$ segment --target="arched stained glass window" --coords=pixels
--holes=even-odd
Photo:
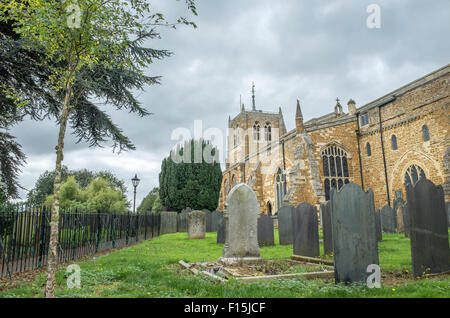
[[[421,167],[416,165],[412,165],[406,170],[404,181],[405,185],[412,184],[410,185],[415,185],[420,178],[426,178],[425,172],[424,171]]]
[[[277,206],[278,209],[282,207],[284,205],[283,200],[286,193],[287,188],[286,187],[286,176],[280,168],[278,168],[276,178]]]
[[[269,143],[272,139],[272,134],[271,136],[272,131],[271,128],[271,124],[268,122],[267,122],[264,128],[265,136],[265,141],[269,141]]]
[[[336,145],[332,145],[324,149],[321,154],[323,166],[324,184],[325,194],[326,200],[330,199],[331,188],[335,188],[340,189],[345,184],[349,183],[348,154],[345,150]]]
[[[255,122],[255,123],[253,127],[253,139],[257,141],[261,140],[260,139],[260,126],[259,122]]]

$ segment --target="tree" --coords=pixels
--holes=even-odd
[[[155,186],[149,193],[142,201],[140,205],[139,205],[137,209],[137,213],[140,213],[151,212],[153,208],[154,204],[157,199],[159,199],[159,188]]]
[[[192,140],[183,144],[183,147],[178,146],[169,156],[163,160],[159,176],[160,188],[159,192],[161,204],[169,210],[180,211],[188,206],[194,209],[205,209],[214,210],[217,208],[222,178],[222,173],[219,162],[216,159],[210,162],[204,158],[197,163],[195,161],[195,150],[198,149],[203,154],[206,148],[210,149],[212,157],[218,158],[218,150],[209,143],[203,140],[196,141]],[[173,160],[174,154],[178,154],[184,158],[183,162],[175,163]]]
[[[132,74],[135,82],[129,86],[140,88],[144,85],[157,83],[157,79],[145,76],[143,68],[152,63],[153,59],[167,57],[169,52],[142,48],[143,40],[158,36],[154,30],[155,26],[165,21],[162,14],[150,12],[150,4],[143,0],[123,1],[79,0],[76,6],[62,1],[32,1],[0,0],[0,21],[13,21],[14,31],[25,41],[27,46],[41,50],[46,62],[51,89],[62,103],[56,105],[51,114],[57,118],[59,126],[58,142],[56,148],[56,163],[54,185],[54,200],[52,208],[47,281],[45,291],[46,297],[53,297],[57,256],[59,209],[59,198],[65,134],[69,121],[81,140],[87,140],[93,145],[103,142],[108,138],[113,138],[114,149],[131,150],[134,146],[111,121],[109,117],[99,110],[80,103],[80,98],[92,99],[105,97],[104,90],[115,90],[114,83]],[[119,109],[124,108],[141,116],[150,114],[123,91],[116,91],[116,96],[107,100],[108,104],[112,105]],[[93,86],[91,80],[82,81],[87,76],[102,79],[104,86]],[[117,69],[116,78],[103,78],[104,70]],[[194,0],[187,0],[188,8],[196,15]],[[179,23],[190,23],[181,18]]]

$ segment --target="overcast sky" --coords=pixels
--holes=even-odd
[[[157,62],[148,70],[148,74],[163,76],[162,85],[150,87],[138,94],[140,102],[155,115],[142,119],[123,111],[115,111],[109,108],[109,114],[137,146],[137,151],[116,155],[110,148],[94,149],[82,143],[75,145],[75,139],[69,132],[66,138],[64,164],[73,169],[109,170],[125,181],[129,189],[128,198],[132,199],[131,179],[136,172],[141,179],[137,196],[138,204],[153,187],[157,186],[161,161],[176,142],[170,138],[174,129],[183,127],[192,129],[195,120],[202,120],[203,128],[219,128],[225,133],[229,114],[233,118],[239,111],[240,94],[247,109],[251,107],[251,82],[255,81],[257,109],[276,112],[281,105],[288,131],[293,128],[296,99],[300,99],[305,120],[332,112],[338,96],[345,111],[348,99],[353,98],[359,107],[450,62],[450,8],[448,0],[389,0],[384,1],[346,0],[312,1],[307,0],[197,0],[198,17],[191,17],[185,8],[184,1],[158,0],[153,2],[171,21],[182,15],[192,18],[199,28],[181,26],[176,29],[161,30],[162,39],[148,42],[148,47],[163,48],[175,52],[172,57]],[[11,132],[16,136],[28,158],[20,178],[21,185],[31,190],[39,175],[46,170],[54,169],[58,128],[53,121],[37,122],[26,121],[15,127]],[[368,28],[366,22],[371,13],[366,12],[369,4],[378,4],[381,9],[381,28]],[[26,191],[21,191],[22,198],[26,197]]]

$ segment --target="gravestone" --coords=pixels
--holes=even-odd
[[[331,222],[331,207],[330,200],[326,202],[321,204],[320,209],[322,217],[323,227],[322,226],[323,232],[323,236],[324,254],[327,255],[331,255],[333,251],[332,227]]]
[[[210,211],[206,209],[201,210],[205,213],[206,223],[206,232],[212,232],[212,215],[211,211]]]
[[[448,225],[450,228],[450,203],[448,202],[446,202],[446,208],[448,221]]]
[[[379,210],[378,209],[375,213],[375,226],[377,241],[382,241],[382,235],[381,218],[381,211]]]
[[[251,187],[243,183],[239,183],[229,192],[224,213],[224,217],[226,224],[226,239],[223,251],[223,256],[221,260],[226,261],[230,260],[243,259],[253,260],[254,259],[260,259],[260,250],[257,237],[257,221],[259,214],[259,205],[256,196]]]
[[[177,214],[177,232],[187,232],[188,230],[188,212],[182,212]]]
[[[217,244],[224,244],[226,240],[226,225],[224,217],[223,219],[222,217],[219,221],[217,235]]]
[[[333,187],[331,191],[331,207],[333,242],[333,247],[335,278],[336,283],[366,282],[368,276],[372,273],[367,273],[367,267],[372,264],[379,264],[376,233],[374,199],[373,191],[370,189],[365,193],[359,185],[350,183],[345,185],[338,191]]]
[[[293,211],[292,215],[294,255],[313,257],[316,257],[320,255],[317,213],[316,208],[307,203],[300,203]]]
[[[213,213],[212,211],[211,225],[211,229],[213,232],[217,232],[218,230],[219,222],[222,218],[223,217],[223,213],[221,211],[217,210],[216,209]]]
[[[263,214],[259,216],[257,223],[257,232],[258,242],[259,246],[274,246],[274,230],[273,221],[272,217],[268,215]]]
[[[206,228],[206,219],[205,212],[201,211],[193,211],[188,214],[188,238],[191,239],[203,239],[205,238]]]
[[[448,222],[445,209],[444,193],[441,185],[436,186],[429,180],[425,178],[421,178],[414,186],[410,184],[406,186],[407,198],[410,221],[410,237],[412,266],[414,278],[425,274],[438,273],[450,271],[450,254],[448,238]]]
[[[408,203],[405,203],[403,206],[402,215],[403,213],[403,221],[404,231],[405,237],[409,237],[410,229],[410,218],[409,214]]]
[[[397,211],[399,205],[403,206],[405,203],[404,199],[403,198],[403,194],[401,190],[396,190],[395,193],[395,197],[393,201],[393,206],[392,206],[394,211]]]
[[[160,234],[176,233],[177,231],[177,212],[161,212]]]
[[[293,244],[292,225],[292,212],[294,208],[295,207],[289,206],[284,206],[279,209],[277,214],[278,216],[279,241],[280,245],[288,245]]]
[[[187,207],[185,208],[180,212],[190,212],[193,210],[189,207]]]
[[[396,225],[396,220],[395,211],[388,205],[386,205],[381,208],[380,212],[381,216],[381,221],[382,231],[386,233],[395,233]]]
[[[397,233],[404,233],[404,229],[403,214],[403,204],[397,204],[396,211],[396,219],[397,229]]]

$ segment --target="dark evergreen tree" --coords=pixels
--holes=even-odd
[[[212,147],[209,142],[202,140],[192,140],[185,143],[183,147],[177,146],[168,157],[163,160],[161,167],[161,172],[159,176],[160,186],[159,192],[161,203],[166,210],[179,211],[187,207],[194,209],[203,209],[214,210],[217,208],[222,180],[222,171],[218,160],[219,154],[217,148]],[[202,154],[207,146],[211,148],[211,154],[214,159],[212,163],[207,162]],[[183,161],[178,163],[173,161],[174,156],[183,157]],[[196,159],[201,161],[196,164]],[[197,155],[194,153],[197,149]]]

